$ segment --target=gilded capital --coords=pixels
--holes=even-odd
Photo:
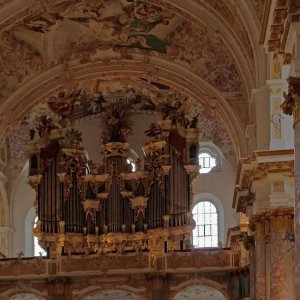
[[[300,77],[293,77],[291,76],[287,79],[288,83],[288,93],[283,92],[283,95],[285,99],[283,103],[281,105],[282,111],[286,114],[295,116],[294,117],[294,122],[297,122],[300,118]]]

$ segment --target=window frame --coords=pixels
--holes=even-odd
[[[224,216],[224,208],[222,202],[218,197],[213,194],[209,193],[201,193],[194,196],[194,204],[191,211],[192,212],[194,208],[198,203],[206,201],[210,202],[216,207],[218,218],[218,243],[220,243],[224,244],[225,239],[225,235],[224,231],[225,227]],[[192,246],[197,249],[215,249],[218,247],[199,247],[194,245],[193,240],[193,231],[191,237]],[[195,227],[194,231],[197,228]]]
[[[202,200],[197,202],[193,207],[192,212],[194,209],[194,208],[202,203],[206,202],[209,203],[215,207],[217,216],[217,245],[215,246],[203,246],[203,247],[196,245],[198,246],[196,246],[193,241],[193,246],[196,248],[203,248],[207,249],[212,248],[218,248],[218,245],[220,241],[220,220],[218,207],[216,206],[214,202],[209,199],[204,199]],[[203,237],[213,237],[213,235],[212,234],[208,235],[205,235],[205,226],[212,225],[216,225],[210,223],[210,224],[203,222],[205,223],[201,223],[204,228],[204,233]],[[199,226],[202,226],[196,223],[196,226],[194,230],[193,231],[198,229]],[[192,234],[192,239],[194,236],[194,234]],[[198,237],[199,239],[199,235],[197,235]],[[212,212],[211,214],[213,214]]]
[[[199,174],[202,175],[206,175],[210,174],[216,170],[219,164],[219,162],[218,155],[217,155],[208,149],[201,149],[198,154],[198,159],[199,167]],[[210,168],[205,167],[201,167],[200,160],[201,159],[200,156],[202,154],[207,154],[211,157],[209,157],[210,160],[213,159],[215,160],[215,166],[211,168],[208,172],[205,172],[201,173],[201,169],[208,169]],[[211,164],[211,162],[208,163]]]

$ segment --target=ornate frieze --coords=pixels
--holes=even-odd
[[[294,212],[294,207],[280,207],[278,208],[267,208],[264,212],[251,216],[250,221],[250,225],[255,231],[255,238],[263,238],[273,233],[281,232],[285,232],[292,233],[294,230],[293,224]]]
[[[260,37],[260,43],[265,45],[267,51],[272,52],[276,51],[283,52],[285,51],[285,47],[290,28],[292,22],[297,22],[299,19],[300,10],[299,12],[300,7],[297,1],[289,0],[276,0],[275,5],[271,5],[273,1],[267,0],[265,3],[265,8],[263,17],[261,30]]]

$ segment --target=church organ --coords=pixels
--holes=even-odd
[[[130,149],[127,138],[132,131],[131,124],[126,107],[120,104],[112,104],[102,114],[101,153],[102,163],[98,166],[87,160],[86,152],[82,144],[80,132],[55,125],[50,117],[43,116],[38,129],[40,138],[35,138],[32,131],[29,143],[30,161],[29,182],[36,190],[36,207],[38,219],[34,232],[42,246],[49,249],[50,256],[59,255],[66,253],[99,253],[137,251],[147,251],[159,253],[171,250],[179,250],[189,246],[191,232],[195,225],[191,211],[191,181],[198,171],[198,130],[181,119],[169,113],[157,124],[152,123],[145,133],[148,141],[143,147],[144,157],[136,161],[136,171],[133,172],[127,161]]]

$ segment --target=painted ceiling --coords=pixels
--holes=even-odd
[[[193,103],[191,113],[199,115],[199,125],[203,131],[203,136],[216,144],[234,166],[245,142],[243,134],[252,117],[249,107],[250,91],[255,86],[257,70],[256,54],[244,13],[235,1],[215,0],[193,0],[185,1],[185,7],[173,0],[93,0],[89,1],[73,0],[59,0],[25,1],[16,1],[0,0],[0,135],[2,139],[10,132],[9,141],[10,149],[22,148],[20,138],[28,128],[28,116],[30,111],[37,110],[38,103],[56,100],[65,92],[64,96],[73,92],[74,87],[81,87],[91,94],[102,93],[105,99],[112,99],[138,96],[143,102],[136,103],[135,109],[145,109],[140,105],[145,105],[154,109],[169,101],[172,96],[189,97]],[[262,8],[262,2],[257,0],[246,5],[254,15],[247,15],[247,19],[253,19],[258,31]],[[84,108],[94,114],[98,107],[91,100]],[[11,153],[11,159],[18,159]]]

